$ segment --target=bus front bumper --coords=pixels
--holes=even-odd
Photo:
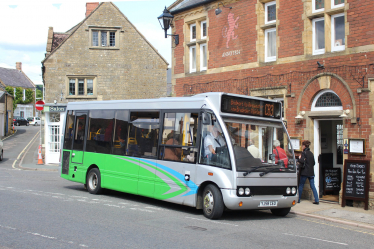
[[[296,204],[298,200],[298,195],[291,196],[275,195],[261,195],[245,197],[238,197],[235,190],[221,189],[223,200],[226,207],[231,210],[241,210],[268,209],[289,208],[294,206],[294,202]],[[269,205],[276,205],[277,206],[271,206]]]

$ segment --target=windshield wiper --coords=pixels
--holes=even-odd
[[[260,168],[265,168],[270,167],[275,165],[260,165],[262,166],[258,166],[251,169],[246,172],[243,173],[243,176],[245,176],[254,171]]]
[[[278,168],[273,168],[271,169],[270,169],[259,174],[260,176],[261,177],[271,172],[277,170],[281,170]]]

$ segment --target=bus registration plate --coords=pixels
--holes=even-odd
[[[278,202],[279,201],[260,201],[260,203],[259,207],[276,207]]]

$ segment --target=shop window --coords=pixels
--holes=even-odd
[[[114,116],[114,110],[95,110],[90,112],[89,117],[89,123],[87,139],[86,144],[86,151],[89,152],[101,153],[110,154],[112,146],[113,138]]]
[[[318,54],[322,54],[325,53],[325,23],[324,18],[318,18],[313,20],[313,53],[314,55]]]
[[[345,49],[345,15],[343,14],[339,14],[331,16],[331,29],[332,35],[331,33],[332,43],[332,51],[340,51]]]
[[[265,4],[265,24],[273,23],[276,22],[276,1],[274,1]]]
[[[313,12],[324,11],[324,0],[312,0],[312,8]]]
[[[60,151],[60,126],[58,125],[50,125],[49,128],[49,135],[48,148],[49,152],[54,153],[59,153]]]
[[[196,72],[196,46],[191,46],[190,49],[190,72],[193,73],[191,72]]]
[[[207,45],[205,44],[201,44],[200,47],[200,71],[208,70],[207,69]]]
[[[115,116],[114,142],[113,147],[113,154],[118,155],[125,155],[127,142],[128,127],[129,111],[125,110],[119,110],[121,111],[116,111]]]
[[[265,30],[265,62],[275,61],[276,59],[276,29],[274,28],[270,29]]]
[[[162,145],[160,148],[159,158],[163,160],[177,161],[186,162],[190,162],[194,163],[196,160],[196,153],[197,151],[196,144],[198,121],[198,113],[164,113],[164,124],[162,136]]]
[[[126,154],[130,156],[144,157],[153,158],[157,158],[157,149],[159,129],[159,112],[132,112],[131,115],[128,134],[129,134],[128,141],[128,145],[127,149]]]

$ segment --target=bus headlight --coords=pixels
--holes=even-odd
[[[286,192],[286,193],[288,196],[291,192],[291,188],[289,187],[287,187]]]
[[[238,193],[240,194],[238,195],[243,195],[244,193],[244,189],[243,188],[239,188]]]
[[[294,187],[292,187],[292,194],[296,194],[296,188]]]
[[[250,189],[249,188],[245,188],[245,195],[249,195],[250,193]]]

